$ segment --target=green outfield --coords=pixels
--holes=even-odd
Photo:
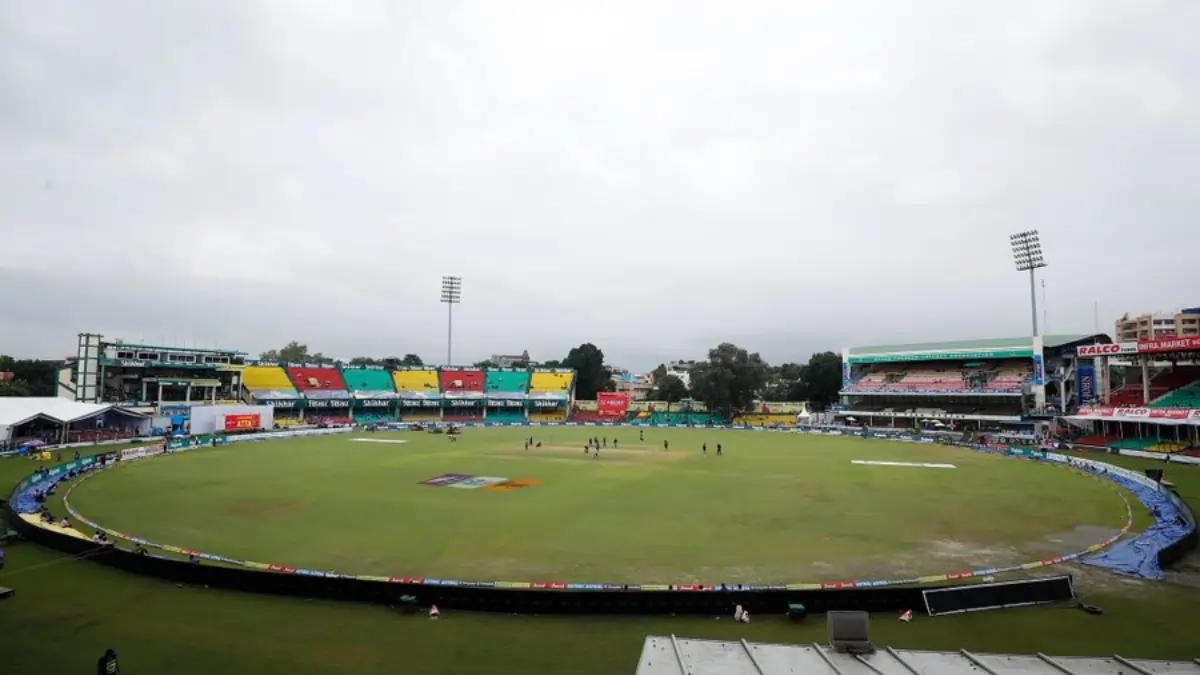
[[[809,643],[825,640],[825,624],[817,617],[802,625],[762,615],[749,625],[698,618],[625,618],[535,617],[445,612],[439,622],[402,617],[384,607],[263,596],[186,587],[122,573],[24,543],[8,547],[8,564],[0,573],[0,584],[18,589],[15,597],[0,604],[0,672],[45,674],[91,672],[98,654],[109,646],[119,650],[124,671],[192,675],[220,672],[236,675],[283,671],[294,675],[385,673],[451,674],[481,672],[512,675],[547,672],[587,675],[632,674],[646,633],[758,641]],[[1056,568],[1076,575],[1076,586],[1086,601],[1104,607],[1101,617],[1059,607],[1018,609],[900,622],[890,615],[875,615],[871,634],[876,643],[909,648],[1136,656],[1155,658],[1193,658],[1200,653],[1200,630],[1196,629],[1200,591],[1190,586],[1125,579],[1082,566],[1068,565]],[[1167,474],[1194,508],[1200,508],[1200,468],[1171,465]],[[756,447],[783,443],[753,432],[724,432],[732,461]],[[1010,484],[1015,501],[1046,499],[1080,479],[1065,471],[1053,475],[1050,492],[1039,494]],[[5,493],[36,465],[22,460],[0,460],[0,481]],[[847,459],[867,446],[814,437],[807,440]],[[911,498],[938,501],[947,518],[974,501],[958,503],[932,493]],[[1103,459],[1137,470],[1162,463],[1110,455]],[[932,449],[903,444],[869,451],[903,456]],[[477,439],[466,437],[459,448],[440,443],[428,449],[472,452]],[[184,460],[184,456],[145,461],[133,472]],[[946,450],[960,468],[975,454],[959,450]],[[329,533],[308,529],[302,536],[319,545]],[[1099,492],[1096,502],[1105,518],[1111,503]],[[244,447],[248,454],[272,450],[270,443]],[[707,497],[716,501],[734,498],[727,490]],[[1030,527],[1030,532],[1060,530],[1061,526]],[[1134,521],[1145,525],[1148,516],[1138,509]],[[479,497],[505,498],[516,495],[499,493]],[[902,467],[879,466],[877,470],[902,471]],[[61,514],[63,505],[55,500],[51,509]],[[127,467],[104,478],[118,478]]]
[[[1127,522],[1125,503],[1113,485],[1063,468],[948,447],[813,435],[670,429],[633,430],[561,428],[466,429],[458,441],[425,432],[360,433],[234,445],[135,462],[89,479],[71,493],[71,503],[80,513],[106,527],[154,541],[253,561],[361,574],[481,580],[641,583],[738,582],[789,583],[913,577],[1027,562],[1080,551],[1117,533]],[[587,437],[609,435],[599,454],[584,451]],[[853,461],[946,465],[941,467],[857,463]],[[531,433],[536,446],[524,448]]]

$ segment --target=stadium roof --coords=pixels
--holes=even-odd
[[[966,651],[942,652],[903,650],[881,647],[875,654],[859,656],[835,652],[826,645],[772,644],[680,638],[673,636],[647,636],[635,675],[799,675],[882,675],[921,673],[925,675],[960,675],[964,673],[1004,673],[1008,675],[1112,675],[1136,672],[1163,675],[1192,675],[1200,671],[1200,662],[1127,659],[1120,657],[1052,657],[1041,655],[974,654]]]
[[[88,404],[55,397],[2,397],[0,401],[0,426],[14,426],[42,417],[62,423],[67,423],[85,419],[114,408],[113,404]]]
[[[164,351],[217,354],[224,355],[247,355],[247,352],[231,349],[218,349],[196,348],[181,346],[162,346],[127,342],[119,341],[108,342],[105,340],[104,344],[116,347],[120,347],[136,349],[144,349]]]
[[[992,349],[1016,347],[1028,347],[1032,345],[1032,336],[1010,338],[984,339],[874,346],[854,347],[849,349],[850,355],[867,354],[880,354],[910,352],[925,352]],[[1062,334],[1042,336],[1044,347],[1053,348],[1077,342],[1084,342],[1092,340],[1107,342],[1112,340],[1105,334]]]

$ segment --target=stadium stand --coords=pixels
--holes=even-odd
[[[348,390],[361,398],[372,398],[371,393],[383,393],[392,396],[395,392],[394,382],[392,374],[385,370],[346,368],[342,373],[344,382]]]
[[[1190,447],[1185,443],[1167,441],[1154,437],[1139,437],[1135,438],[1127,438],[1109,441],[1106,445],[1112,448],[1169,453],[1180,452]]]
[[[254,399],[260,400],[283,399],[298,399],[300,395],[293,385],[287,373],[281,366],[247,366],[242,373],[242,383],[244,387]]]
[[[482,411],[478,409],[468,408],[452,408],[444,411],[441,420],[447,422],[470,422],[481,421],[483,417]]]
[[[283,428],[298,426],[305,424],[299,417],[282,417],[277,414],[275,415],[274,422],[276,426]]]
[[[723,424],[723,420],[719,415],[705,412],[689,412],[641,411],[633,414],[631,421],[641,424],[668,425],[692,425],[703,426],[711,424]]]
[[[891,389],[920,390],[926,389],[949,390],[968,389],[967,374],[962,368],[954,367],[928,367],[913,368],[902,373],[900,377],[887,386]]]
[[[1148,407],[1179,408],[1200,408],[1200,381],[1197,381],[1170,392],[1151,402]]]
[[[358,424],[371,424],[394,421],[397,419],[395,413],[372,411],[354,411],[352,415],[354,422]]]
[[[436,392],[440,390],[438,371],[430,368],[425,370],[397,370],[392,374],[396,391],[413,391]]]
[[[277,366],[247,366],[242,373],[242,383],[248,390],[294,390],[295,388],[284,369]]]
[[[406,422],[434,422],[442,420],[441,411],[434,409],[400,409],[399,414],[400,420]]]
[[[441,369],[440,374],[440,384],[442,392],[471,391],[484,392],[484,372],[477,369]]]
[[[323,425],[344,425],[353,423],[352,417],[348,415],[320,415],[318,416],[312,416],[307,419],[310,424]]]
[[[533,371],[531,375],[529,389],[530,392],[569,392],[571,388],[573,373],[567,372]]]
[[[578,407],[574,407],[569,415],[570,421],[579,422],[590,422],[615,421],[612,416],[602,415],[599,411],[593,410],[580,410]]]
[[[530,422],[552,422],[565,421],[567,415],[564,410],[557,410],[549,412],[544,411],[536,412],[530,412],[528,418]]]
[[[335,367],[288,366],[286,370],[297,390],[310,397],[317,392],[347,392],[347,386],[340,371]]]
[[[490,370],[485,373],[485,392],[494,392],[524,393],[528,391],[529,387],[530,374],[527,370],[511,371],[502,371]]]
[[[984,388],[990,391],[1007,391],[1020,390],[1024,382],[1032,376],[1032,369],[1022,363],[1002,363],[988,381]]]
[[[739,415],[735,415],[731,423],[734,425],[767,426],[786,427],[795,426],[796,422],[796,415],[789,413],[744,413]]]
[[[522,422],[526,420],[525,411],[519,408],[489,408],[486,413],[486,421],[491,422]]]

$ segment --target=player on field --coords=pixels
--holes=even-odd
[[[669,445],[667,440],[665,439],[664,438],[663,444],[664,450],[669,450]]]
[[[720,456],[722,455],[722,446],[719,442],[716,447],[716,453],[719,457]]]
[[[707,443],[704,443],[702,446],[702,453],[706,455],[707,453]]]

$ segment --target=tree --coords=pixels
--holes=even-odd
[[[473,367],[480,369],[495,368],[495,364],[490,360],[482,360],[484,361],[477,362],[473,364]]]
[[[689,398],[689,391],[682,379],[674,375],[667,375],[656,381],[655,387],[648,393],[647,398],[654,401],[664,401],[670,403],[675,403],[685,398]]]
[[[277,350],[269,350],[260,354],[260,360],[283,363],[288,362],[299,363],[299,362],[322,363],[332,362],[332,359],[326,357],[320,353],[310,353],[307,345],[292,340],[285,346]]]
[[[651,381],[656,385],[666,377],[668,373],[667,368],[665,364],[659,364],[651,373]]]
[[[546,368],[561,368],[565,367],[562,361],[556,360],[550,360],[540,363],[539,367]]]
[[[707,361],[697,363],[691,370],[692,395],[706,404],[710,411],[716,411],[731,419],[735,411],[747,410],[751,407],[755,398],[766,385],[770,368],[758,353],[749,353],[744,349],[730,343],[723,343],[709,351]]]
[[[55,396],[57,372],[63,362],[54,360],[16,359],[10,356],[0,355],[0,373],[12,373],[12,376],[0,381],[0,396],[10,397],[31,396]]]
[[[400,360],[399,365],[404,366],[423,366],[424,364],[423,360],[417,355],[412,353],[408,353]]]
[[[567,356],[562,362],[561,367],[573,369],[576,373],[576,382],[575,386],[576,398],[582,400],[595,400],[598,391],[615,391],[615,385],[611,378],[611,372],[604,364],[604,356],[602,351],[592,343],[585,343],[571,349]]]
[[[351,367],[358,367],[382,365],[381,360],[370,357],[354,357],[346,364]]]
[[[804,369],[802,378],[805,397],[797,400],[807,400],[813,404],[816,409],[823,410],[839,400],[839,393],[842,388],[842,360],[840,355],[830,351],[813,354]]]

